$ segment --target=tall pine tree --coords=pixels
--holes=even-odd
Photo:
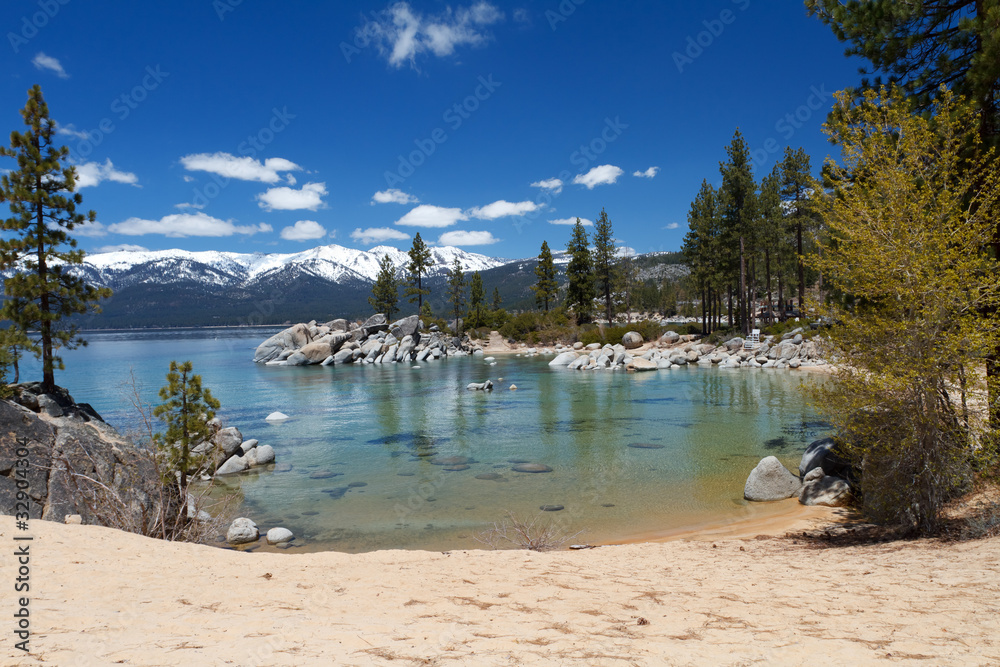
[[[610,325],[614,320],[614,301],[613,296],[618,273],[615,243],[612,224],[603,208],[595,224],[593,260],[596,286],[605,303],[605,316]]]
[[[177,478],[179,497],[185,499],[188,485],[188,472],[200,467],[204,461],[204,455],[195,455],[192,450],[196,445],[209,439],[211,435],[208,423],[214,416],[220,405],[208,389],[202,387],[201,377],[192,373],[193,369],[190,361],[179,364],[172,360],[167,377],[168,384],[160,389],[159,394],[164,403],[154,408],[154,415],[166,423],[166,431],[154,436],[161,462],[165,464],[163,469],[164,479],[171,480]]]
[[[535,269],[536,283],[531,289],[535,292],[536,305],[543,307],[545,312],[549,312],[550,302],[554,302],[558,291],[558,284],[556,280],[556,271],[553,256],[547,242],[543,241],[538,258],[538,263]]]
[[[422,311],[423,297],[430,294],[430,290],[422,288],[422,278],[426,275],[430,266],[431,252],[417,231],[414,237],[412,246],[408,253],[409,261],[407,268],[409,275],[408,286],[404,294],[409,297],[410,303],[416,302],[418,306],[418,313]]]
[[[398,296],[399,280],[396,274],[396,268],[387,252],[380,262],[380,269],[373,287],[373,294],[368,300],[376,313],[384,313],[388,321],[392,322],[394,313],[398,312]]]
[[[470,284],[469,301],[468,326],[471,328],[477,328],[485,324],[485,290],[480,273],[478,271],[473,273]]]
[[[461,336],[462,330],[461,314],[465,301],[465,291],[466,283],[462,266],[457,256],[447,274],[447,292],[448,298],[453,308],[455,323],[454,329],[457,336]]]
[[[55,390],[54,370],[65,367],[56,352],[60,346],[71,349],[87,343],[78,336],[78,325],[61,323],[62,319],[73,315],[100,311],[98,301],[111,295],[108,288],[95,288],[67,270],[83,262],[84,252],[76,249],[77,242],[67,234],[78,225],[96,220],[94,210],[84,215],[76,212],[76,205],[83,203],[80,193],[72,194],[76,188],[76,168],[62,164],[69,154],[65,146],[57,147],[53,141],[56,130],[40,88],[37,84],[28,93],[28,101],[21,113],[28,128],[25,133],[11,132],[11,147],[0,147],[0,155],[17,158],[18,168],[0,177],[0,201],[8,202],[13,216],[0,223],[0,229],[13,234],[0,240],[0,267],[17,271],[4,281],[5,300],[0,313],[0,319],[11,320],[21,332],[38,330],[43,391],[50,392]]]
[[[722,218],[727,242],[738,253],[739,303],[739,322],[744,336],[750,333],[751,314],[748,301],[747,270],[747,260],[748,248],[752,247],[755,228],[757,191],[752,169],[749,149],[738,128],[728,148],[727,146],[728,161],[719,165],[722,176],[720,195],[722,207]]]
[[[788,218],[794,228],[795,233],[798,271],[798,302],[800,314],[804,313],[804,298],[805,282],[803,242],[804,226],[808,220],[808,214],[806,210],[806,202],[813,182],[810,173],[810,158],[802,148],[795,150],[787,147],[781,166],[781,195],[789,212]]]
[[[568,282],[566,298],[566,304],[574,313],[579,323],[589,322],[592,316],[595,293],[593,279],[593,263],[587,233],[580,219],[577,217],[567,249],[570,256],[570,261],[566,270]]]

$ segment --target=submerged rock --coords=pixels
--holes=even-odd
[[[280,422],[288,420],[289,416],[281,412],[276,411],[268,415],[265,419],[265,421],[272,422]]]
[[[512,471],[527,473],[544,473],[553,472],[552,468],[546,465],[537,463],[519,463],[512,466]]]

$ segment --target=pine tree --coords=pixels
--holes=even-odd
[[[11,132],[11,147],[0,147],[0,155],[17,158],[18,169],[0,177],[0,200],[8,203],[14,216],[0,223],[0,229],[14,234],[0,240],[0,267],[18,271],[4,281],[5,302],[0,310],[0,319],[11,320],[22,333],[37,329],[40,340],[39,350],[43,368],[42,389],[48,393],[55,390],[54,370],[64,368],[62,360],[56,353],[59,347],[71,349],[87,343],[78,336],[79,327],[74,324],[59,324],[63,318],[88,312],[99,312],[98,300],[112,295],[108,288],[94,288],[66,269],[82,263],[85,252],[75,249],[77,243],[67,234],[78,225],[96,220],[93,210],[84,215],[76,212],[76,206],[82,203],[81,194],[72,194],[76,187],[76,168],[62,165],[69,149],[54,145],[55,123],[50,118],[40,87],[36,85],[29,91],[27,104],[21,113],[28,128],[26,133]]]
[[[612,224],[603,208],[595,224],[593,260],[596,285],[605,302],[605,316],[610,325],[614,320],[614,305],[613,294],[617,280],[616,249]]]
[[[759,199],[760,229],[758,236],[759,246],[764,258],[765,285],[767,301],[766,317],[769,322],[774,322],[774,307],[772,287],[773,270],[781,270],[781,258],[787,246],[786,231],[786,222],[784,217],[780,193],[781,173],[781,165],[775,165],[770,174],[762,180]]]
[[[638,303],[637,292],[639,288],[639,272],[638,267],[628,248],[624,248],[624,253],[617,267],[617,285],[616,290],[620,295],[620,303],[626,315],[626,322],[631,323],[632,310]]]
[[[578,324],[590,321],[593,309],[593,300],[595,295],[593,279],[593,263],[589,243],[589,239],[580,219],[577,218],[567,250],[570,255],[570,260],[566,271],[568,282],[566,300],[566,305],[572,309],[577,318]]]
[[[805,205],[812,184],[810,160],[808,154],[801,148],[794,151],[788,147],[781,165],[781,194],[789,211],[788,217],[795,231],[798,273],[798,297],[800,314],[804,313],[805,268],[803,246],[803,226],[809,220]]]
[[[376,313],[384,313],[388,321],[392,322],[394,313],[398,312],[398,297],[399,280],[396,274],[396,268],[387,252],[380,262],[380,269],[373,287],[373,294],[368,300]]]
[[[484,313],[485,301],[485,289],[479,272],[475,272],[472,276],[470,286],[468,322],[468,326],[474,329],[484,325],[485,321]]]
[[[691,205],[688,215],[689,232],[685,236],[681,250],[691,271],[691,277],[697,286],[700,293],[702,306],[702,327],[704,335],[711,333],[715,327],[715,306],[726,279],[722,271],[721,232],[721,222],[719,218],[718,192],[707,180],[703,180],[699,193]]]
[[[556,271],[553,256],[547,242],[543,241],[538,258],[538,263],[535,269],[536,283],[531,288],[535,293],[537,306],[544,307],[545,312],[549,312],[550,302],[554,302],[558,291],[558,283],[556,279]]]
[[[408,286],[404,293],[409,299],[410,303],[417,302],[418,308],[418,313],[422,310],[423,297],[430,294],[430,290],[422,288],[422,277],[426,275],[430,266],[431,252],[417,231],[414,237],[412,246],[408,253],[409,261],[406,268],[409,275]]]
[[[845,55],[866,58],[873,67],[864,74],[885,73],[889,82],[901,84],[913,100],[917,110],[926,111],[939,95],[943,86],[975,102],[982,113],[975,119],[981,141],[986,145],[996,145],[1000,131],[1000,30],[1000,4],[990,0],[925,0],[921,2],[900,2],[892,0],[876,0],[869,2],[844,2],[840,0],[804,0],[808,11],[830,26],[839,40],[850,43]],[[874,81],[864,80],[860,91],[879,88],[883,82],[879,76]]]
[[[461,317],[462,309],[465,303],[465,282],[464,273],[459,259],[456,257],[451,268],[447,272],[447,293],[453,309],[455,320],[455,331],[456,335],[460,336],[462,332],[462,326]]]
[[[498,287],[494,287],[492,298],[492,310],[495,312],[501,310],[502,301],[500,293]]]
[[[164,403],[154,409],[153,414],[166,424],[166,432],[155,434],[154,439],[163,464],[165,477],[172,479],[179,473],[177,488],[181,498],[185,498],[188,485],[188,471],[199,468],[205,460],[205,455],[197,455],[192,452],[193,447],[209,439],[211,435],[208,423],[214,416],[220,404],[207,388],[203,389],[200,375],[192,375],[192,363],[188,361],[181,364],[171,361],[167,378],[168,384],[160,389],[159,394]]]
[[[719,165],[722,178],[720,193],[722,209],[722,217],[727,244],[731,246],[739,258],[738,268],[739,286],[739,320],[744,336],[750,333],[750,320],[747,279],[747,261],[748,247],[752,247],[755,233],[757,187],[753,176],[749,149],[738,128],[727,151],[728,161]]]

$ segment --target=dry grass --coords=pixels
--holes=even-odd
[[[562,527],[551,521],[543,522],[542,512],[529,520],[523,518],[512,512],[507,511],[504,519],[493,523],[492,527],[477,534],[474,539],[492,549],[509,548],[517,548],[538,551],[544,551],[557,549],[573,540],[583,531],[567,534]]]

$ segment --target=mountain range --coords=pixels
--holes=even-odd
[[[79,324],[85,328],[143,328],[147,327],[260,325],[302,321],[362,317],[372,313],[368,301],[383,256],[388,254],[402,278],[409,258],[407,252],[383,245],[364,251],[330,244],[291,254],[240,253],[213,251],[193,252],[181,250],[143,251],[120,251],[87,255],[82,265],[72,270],[93,285],[112,288],[113,296],[102,302],[102,313],[81,318]],[[467,276],[473,272],[481,273],[489,300],[496,287],[506,308],[532,308],[535,258],[512,260],[472,253],[453,247],[431,247],[431,265],[423,285],[432,291],[429,300],[435,313],[447,313],[444,292],[447,271],[457,258]],[[554,252],[556,267],[564,267],[569,259],[565,252]],[[675,264],[673,256],[666,263]]]

